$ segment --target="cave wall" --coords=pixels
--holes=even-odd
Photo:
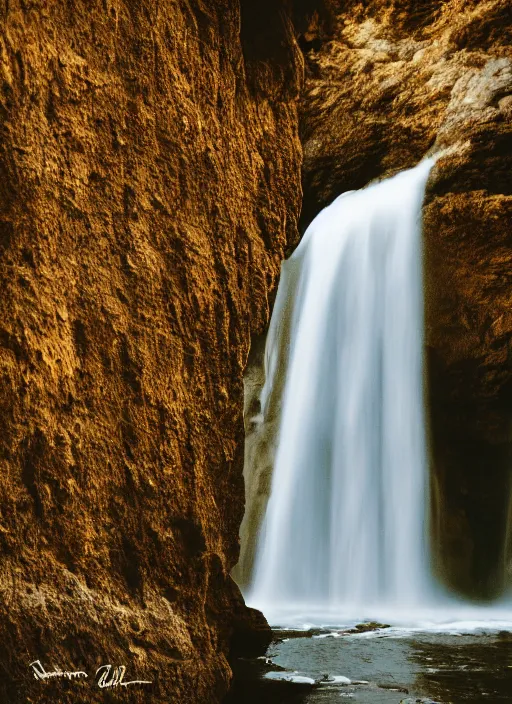
[[[219,0],[68,0],[11,0],[0,7],[0,448],[0,698],[1,702],[108,701],[92,680],[100,664],[126,665],[131,679],[151,680],[154,684],[120,693],[131,701],[214,702],[222,698],[230,677],[228,650],[239,651],[256,628],[265,643],[269,633],[258,614],[246,609],[229,574],[238,557],[238,530],[243,514],[243,376],[251,335],[262,331],[268,321],[269,303],[285,248],[296,242],[300,195],[300,148],[296,105],[303,78],[303,59],[294,37],[290,3]],[[34,681],[27,664],[38,658],[47,669],[87,670],[88,681]],[[296,3],[296,18],[307,18],[312,2]]]
[[[438,549],[437,566],[451,586],[478,597],[499,593],[507,579],[508,560],[506,540],[511,485],[512,413],[512,233],[510,229],[512,210],[512,63],[510,52],[512,36],[512,8],[508,0],[412,2],[408,0],[375,0],[371,2],[331,2],[334,18],[330,42],[313,33],[307,41],[307,82],[301,105],[301,134],[304,150],[302,229],[322,207],[343,191],[362,187],[371,181],[415,165],[427,154],[444,153],[432,171],[424,209],[426,316],[426,336],[434,503],[433,528]]]

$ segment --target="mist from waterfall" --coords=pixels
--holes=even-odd
[[[293,608],[329,612],[375,606],[423,606],[433,593],[428,540],[428,485],[422,376],[423,312],[421,234],[421,209],[425,185],[434,160],[426,160],[416,167],[357,192],[344,193],[314,219],[293,255],[284,264],[266,346],[266,379],[261,398],[263,416],[276,387],[280,388],[281,415],[270,497],[258,540],[254,575],[247,601],[266,612]]]

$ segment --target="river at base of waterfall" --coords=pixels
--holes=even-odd
[[[264,658],[251,661],[239,661],[235,666],[235,680],[227,702],[233,704],[329,704],[346,700],[368,704],[429,704],[435,702],[443,704],[465,702],[512,702],[512,625],[495,621],[486,625],[480,621],[457,622],[410,628],[391,627],[384,623],[367,623],[334,628],[310,628],[306,630],[275,630],[275,640]]]

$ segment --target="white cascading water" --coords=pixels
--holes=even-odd
[[[284,263],[266,348],[266,380],[261,399],[263,415],[279,375],[286,374],[281,397],[281,419],[270,498],[258,541],[253,583],[247,600],[267,614],[297,608],[310,615],[313,610],[330,613],[384,605],[413,608],[425,603],[433,589],[429,559],[427,516],[428,489],[422,375],[423,307],[420,216],[426,181],[434,161],[430,159],[407,171],[362,190],[341,195],[315,218],[293,255]]]

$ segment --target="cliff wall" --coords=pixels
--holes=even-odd
[[[303,62],[291,23],[291,8],[283,3],[221,0],[72,0],[68,2],[11,0],[0,7],[0,473],[0,700],[4,703],[90,701],[213,702],[221,699],[230,678],[227,653],[247,646],[244,636],[257,629],[263,642],[269,637],[263,619],[246,609],[229,573],[238,558],[238,530],[243,514],[243,374],[252,334],[262,331],[269,317],[269,300],[285,248],[296,241],[300,196],[300,146],[297,130],[297,101],[303,76]],[[127,666],[126,680],[141,679],[154,682],[117,691],[98,689],[94,670],[107,663]],[[36,681],[28,665],[37,659],[46,668],[88,672],[87,681]]]

